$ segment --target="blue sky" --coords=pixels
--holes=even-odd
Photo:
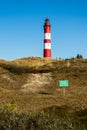
[[[78,54],[82,54],[84,58],[87,58],[87,0],[33,0],[0,0],[0,59],[11,60],[24,57],[36,56],[37,57],[43,57],[43,41],[44,37],[43,28],[45,18],[49,17],[51,25],[51,30],[52,50],[52,58],[69,58],[74,57]]]

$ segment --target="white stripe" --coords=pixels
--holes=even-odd
[[[45,43],[44,45],[44,49],[51,49],[51,43]]]
[[[49,33],[45,33],[44,35],[44,39],[51,39],[51,34]]]

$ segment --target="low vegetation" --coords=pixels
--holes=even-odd
[[[15,111],[16,109],[16,104],[14,103],[10,103],[12,104],[7,104],[7,105],[0,109],[0,130],[78,130],[86,130],[87,128],[87,123],[86,125],[87,120],[87,116],[84,114],[87,114],[87,109],[83,110],[84,111],[79,111],[75,113],[75,112],[70,111],[70,108],[67,108],[67,106],[61,107],[56,107],[54,106],[50,108],[48,108],[42,111],[35,113],[20,113],[20,114]]]
[[[62,60],[64,59],[48,59],[35,57],[31,57],[9,61],[0,60],[0,130],[87,130],[87,59],[83,59],[80,55],[76,58]],[[69,85],[70,86],[65,89],[65,95],[63,95],[62,90],[63,89],[59,87],[59,80],[63,79],[61,80],[66,79],[69,81]]]

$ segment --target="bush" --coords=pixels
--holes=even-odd
[[[15,103],[10,103],[12,104],[6,104],[4,108],[0,109],[0,130],[87,130],[87,126],[86,121],[87,121],[87,117],[86,112],[87,114],[87,109],[83,111],[74,113],[69,113],[67,112],[61,116],[61,115],[57,113],[57,114],[58,115],[52,113],[56,113],[55,112],[57,111],[52,110],[54,111],[50,113],[50,111],[48,112],[43,111],[35,113],[19,113],[15,110],[13,109],[16,107]]]
[[[77,54],[76,58],[79,59],[83,58],[84,57],[80,54]]]

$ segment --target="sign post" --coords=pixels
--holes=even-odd
[[[68,80],[59,80],[59,85],[62,89],[62,90],[63,95],[65,95],[65,88],[69,86],[69,84]]]

